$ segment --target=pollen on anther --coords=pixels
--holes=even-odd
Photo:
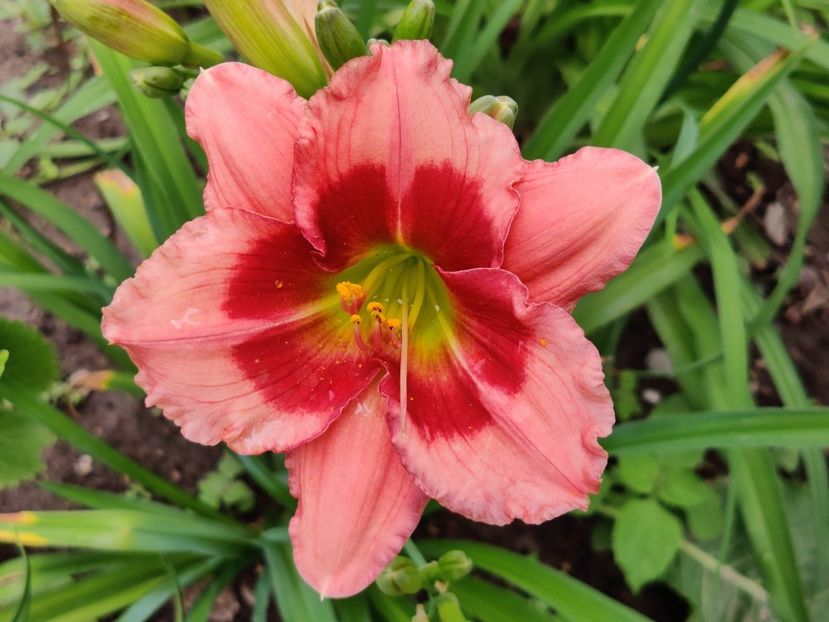
[[[336,284],[336,290],[342,299],[360,299],[364,294],[362,286],[348,281],[344,281]]]
[[[351,323],[355,325],[359,325],[361,322],[361,318],[359,314],[351,314],[350,319]]]

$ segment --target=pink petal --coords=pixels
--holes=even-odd
[[[306,581],[326,597],[346,597],[357,593],[369,585],[397,554],[417,524],[427,498],[414,484],[411,477],[403,467],[391,443],[384,417],[386,399],[380,395],[375,384],[348,406],[341,416],[323,435],[291,452],[287,458],[292,493],[299,498],[299,507],[289,526],[297,567]]]
[[[650,231],[661,202],[661,185],[656,171],[634,156],[621,150],[587,147],[554,163],[534,162],[517,187],[521,197],[521,206],[513,222],[506,244],[503,267],[517,275],[528,286],[532,300],[552,302],[569,310],[582,295],[602,288],[606,282],[628,267]]]
[[[392,367],[380,390],[392,398],[389,419],[393,440],[405,465],[422,490],[453,511],[482,522],[503,524],[517,518],[529,523],[539,523],[576,508],[586,508],[588,494],[597,490],[607,457],[596,438],[609,434],[614,420],[611,399],[605,387],[599,354],[569,314],[554,305],[526,303],[526,290],[514,275],[502,270],[482,269],[443,274],[453,302],[454,320],[446,348],[419,351],[415,341],[410,352],[405,420],[401,414],[398,370]]]
[[[294,145],[300,120],[304,114],[306,101],[298,97],[288,82],[259,69],[240,63],[224,63],[207,70],[197,78],[187,99],[186,114],[188,134],[204,147],[209,163],[208,183],[205,192],[205,203],[208,210],[220,207],[238,208],[270,216],[288,222],[292,221],[291,190]]]
[[[192,441],[211,445],[223,440],[238,453],[286,450],[321,433],[352,398],[360,393],[375,373],[336,318],[342,315],[337,302],[321,304],[330,277],[311,261],[311,248],[293,225],[241,210],[217,209],[185,225],[139,267],[135,277],[121,284],[110,306],[104,309],[103,332],[107,339],[125,348],[140,370],[135,380],[147,391],[147,404],[160,407],[166,416],[182,427],[182,433]]]
[[[517,196],[512,186],[520,177],[525,167],[510,129],[484,115],[468,116],[471,89],[450,79],[451,64],[427,41],[403,41],[390,46],[374,45],[371,56],[352,60],[334,75],[331,84],[311,98],[297,144],[294,200],[296,221],[312,244],[324,254],[327,267],[340,268],[373,245],[390,242],[405,244],[421,250],[445,269],[500,265],[505,234],[517,207]]]

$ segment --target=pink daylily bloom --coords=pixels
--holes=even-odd
[[[646,237],[659,208],[661,192],[657,173],[636,157],[615,149],[586,148],[553,164],[523,161],[510,129],[486,116],[467,112],[472,90],[449,78],[451,64],[426,42],[403,41],[349,62],[307,103],[284,81],[246,65],[227,63],[205,71],[197,80],[187,101],[188,131],[207,151],[210,169],[205,199],[208,214],[187,224],[152,255],[118,291],[104,314],[105,337],[126,349],[140,370],[136,380],[147,392],[147,404],[159,406],[190,440],[209,445],[223,441],[238,453],[287,452],[291,491],[300,501],[290,529],[296,563],[303,577],[324,596],[343,597],[364,589],[393,558],[414,529],[427,498],[478,521],[502,525],[516,519],[536,524],[585,505],[598,487],[607,456],[596,440],[610,433],[615,418],[597,352],[568,312],[577,299],[625,269]]]

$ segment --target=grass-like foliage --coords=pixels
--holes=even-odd
[[[414,539],[404,551],[426,582],[419,598],[375,586],[348,600],[322,600],[296,573],[286,526],[295,506],[280,457],[226,455],[193,494],[128,458],[79,424],[64,407],[92,390],[142,392],[130,381],[135,369],[123,350],[107,345],[100,332],[101,311],[119,283],[133,274],[135,258],[145,258],[184,223],[202,214],[206,157],[184,131],[183,93],[150,99],[131,82],[130,71],[142,65],[58,21],[41,0],[0,3],[0,19],[15,19],[34,48],[50,46],[57,31],[69,59],[61,86],[33,90],[45,68],[0,85],[0,287],[18,288],[36,304],[98,345],[111,361],[111,368],[60,385],[53,347],[32,328],[0,318],[0,488],[35,479],[47,490],[85,510],[0,513],[0,539],[14,558],[0,564],[0,621],[148,620],[168,606],[177,620],[207,620],[220,591],[235,581],[253,581],[253,621],[266,621],[270,605],[287,621],[583,621],[648,619],[628,604],[649,584],[660,581],[686,601],[693,620],[823,620],[829,610],[829,493],[825,448],[829,446],[829,410],[810,398],[776,325],[807,258],[807,237],[824,201],[826,145],[829,140],[829,3],[815,0],[715,0],[550,2],[539,0],[440,0],[431,39],[454,64],[454,76],[480,94],[508,95],[521,106],[514,127],[525,157],[553,160],[585,145],[622,148],[658,165],[664,200],[655,228],[630,269],[579,303],[573,315],[602,353],[619,423],[603,444],[612,457],[601,489],[578,519],[590,527],[597,565],[611,553],[627,584],[611,595],[534,557],[472,540]],[[786,174],[797,216],[781,261],[751,213],[774,199],[762,174],[727,176],[723,166],[746,154]],[[131,492],[118,494],[50,481],[42,476],[41,451],[57,438],[127,479]],[[49,189],[53,181],[90,173],[130,247],[119,245]],[[199,1],[153,2],[181,21],[190,41],[232,60],[239,54]],[[403,0],[346,0],[340,4],[362,37],[390,38],[406,4]],[[123,119],[124,135],[99,139],[76,130],[75,122],[114,105]],[[630,363],[631,332],[647,335],[662,364]],[[451,574],[443,555],[463,550],[475,568],[468,577]],[[757,392],[757,370],[762,370],[765,392]]]

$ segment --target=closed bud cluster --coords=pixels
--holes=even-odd
[[[433,0],[412,0],[405,9],[401,18],[395,29],[393,37],[393,41],[404,40],[430,39],[434,24],[436,10]]]
[[[423,586],[423,581],[419,571],[415,564],[407,557],[399,556],[380,574],[376,581],[377,586],[385,593],[391,596],[398,596],[404,594],[412,594],[418,592]]]
[[[316,35],[320,46],[327,60],[335,70],[353,58],[368,54],[365,42],[354,25],[336,4],[330,0],[324,0],[319,2],[315,20]]]
[[[191,43],[179,24],[164,12],[145,0],[52,0],[53,6],[68,22],[86,34],[107,46],[130,57],[156,65],[210,66],[222,61],[221,56],[203,47]]]
[[[472,102],[469,107],[470,114],[480,112],[489,116],[511,128],[513,127],[518,110],[518,105],[514,100],[507,96],[497,96],[487,95],[479,98]]]

